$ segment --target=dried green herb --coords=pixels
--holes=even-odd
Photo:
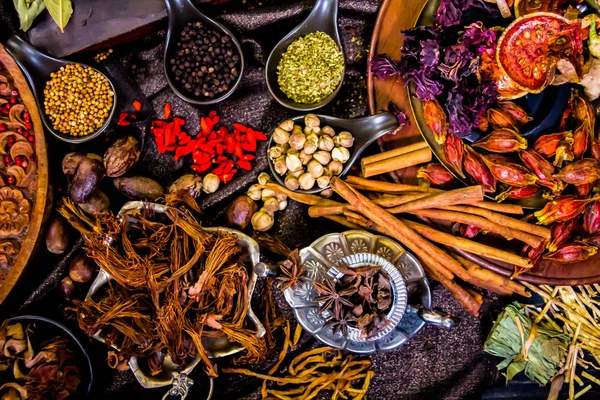
[[[44,0],[45,5],[53,19],[63,33],[65,27],[69,21],[73,12],[72,4],[71,0]]]
[[[344,73],[344,56],[333,39],[324,32],[314,32],[298,39],[291,43],[283,54],[278,66],[278,83],[280,88],[287,97],[298,103],[309,104],[317,103],[331,94],[339,85]]]
[[[36,17],[46,8],[43,0],[13,0],[14,6],[18,14],[20,23],[20,27],[23,31],[27,31],[31,26]]]

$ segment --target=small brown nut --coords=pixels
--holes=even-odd
[[[78,163],[74,177],[71,186],[70,194],[73,201],[77,203],[84,202],[91,198],[97,191],[104,176],[104,167],[100,161],[85,157]]]
[[[113,182],[116,188],[125,196],[133,200],[146,200],[153,201],[164,195],[164,189],[157,181],[143,176],[135,176],[133,177],[122,177],[116,178]]]
[[[247,196],[243,195],[235,199],[230,205],[227,210],[227,225],[243,230],[247,227],[250,222],[253,215],[258,209],[257,203]]]
[[[111,203],[107,195],[101,191],[99,191],[86,202],[78,203],[77,204],[82,210],[88,214],[93,215],[100,213],[109,211]]]
[[[62,169],[63,173],[67,176],[71,176],[75,174],[76,169],[81,159],[85,158],[85,153],[73,152],[68,154],[63,158],[62,165]]]
[[[197,198],[201,195],[203,184],[203,180],[201,176],[193,174],[187,174],[182,176],[170,185],[168,189],[168,193],[172,194],[176,193],[180,191],[187,191],[192,197]]]
[[[76,282],[83,283],[88,282],[92,278],[95,268],[95,262],[84,254],[80,254],[73,258],[69,266],[69,276],[72,280]]]
[[[47,231],[46,238],[46,244],[47,248],[51,253],[56,254],[62,254],[67,248],[69,244],[69,228],[67,223],[65,219],[57,215],[50,223]]]
[[[106,169],[106,175],[109,177],[119,177],[126,173],[139,159],[141,152],[138,140],[131,136],[126,136],[119,139],[108,148],[104,156],[104,165]]]

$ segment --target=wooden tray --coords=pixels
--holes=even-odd
[[[47,204],[49,187],[48,162],[46,145],[42,124],[35,100],[23,75],[11,56],[6,53],[4,47],[0,44],[0,62],[6,67],[12,78],[15,87],[19,92],[23,103],[30,115],[35,141],[32,145],[35,158],[29,167],[36,169],[22,181],[30,184],[16,185],[9,185],[11,196],[15,193],[21,193],[29,205],[28,213],[28,222],[22,232],[16,234],[0,233],[0,255],[9,258],[10,271],[3,274],[4,281],[0,281],[0,304],[5,299],[16,284],[32,257],[39,237],[43,232],[42,228],[46,217]],[[4,207],[10,203],[2,204],[3,194],[0,199],[0,213],[10,214]],[[2,160],[0,172],[5,180],[7,169]],[[10,242],[12,249],[7,249],[6,244]],[[5,185],[0,183],[0,193],[3,189]],[[24,219],[19,220],[24,223]]]
[[[377,54],[386,53],[394,59],[399,59],[401,55],[402,38],[401,31],[415,26],[421,13],[430,3],[426,0],[384,0],[379,11],[370,46],[371,52],[370,57]],[[405,87],[402,79],[398,77],[385,80],[375,79],[369,69],[367,78],[368,100],[371,114],[386,110],[391,100],[408,115],[411,125],[401,128],[396,134],[384,137],[380,144],[383,150],[389,150],[423,140],[411,108],[408,91]],[[596,268],[600,261],[600,253],[584,262],[565,264],[544,261],[540,261],[533,269],[521,275],[518,279],[537,284],[560,285],[576,285],[596,283],[600,282],[600,269]],[[407,183],[416,183],[417,166],[393,173],[392,178]],[[510,276],[514,270],[508,265],[491,264],[482,266],[493,270],[505,276]]]

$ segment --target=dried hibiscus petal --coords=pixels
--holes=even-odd
[[[537,263],[546,249],[546,243],[542,242],[539,246],[535,248],[530,246],[531,245],[526,245],[523,250],[523,255],[524,253],[534,266]]]
[[[541,185],[549,188],[554,192],[561,192],[564,188],[564,184],[560,181],[553,178],[555,169],[553,165],[535,151],[530,149],[519,151],[519,156],[526,167],[527,167],[536,175],[538,179],[537,183]]]
[[[436,142],[440,144],[444,144],[448,133],[449,126],[447,120],[446,113],[436,99],[423,101],[423,116],[426,124],[432,131]]]
[[[572,149],[575,159],[580,159],[584,155],[588,148],[590,143],[591,132],[588,123],[583,123],[577,128],[573,134],[573,140]]]
[[[575,186],[577,194],[579,198],[587,198],[592,191],[596,184],[596,182],[591,182],[593,183],[589,183]]]
[[[499,109],[491,108],[487,110],[487,118],[491,126],[495,129],[509,128],[510,129],[516,129],[517,123],[510,113]]]
[[[548,251],[553,252],[557,250],[559,246],[566,242],[572,237],[576,223],[576,219],[574,218],[567,221],[554,223],[551,228],[551,240],[546,247]]]
[[[465,172],[475,180],[479,184],[483,186],[485,192],[492,193],[496,191],[496,181],[489,169],[482,160],[480,155],[475,152],[470,146],[464,145],[464,166]]]
[[[534,213],[534,216],[538,218],[538,222],[543,225],[548,225],[554,222],[562,222],[567,221],[576,217],[584,211],[585,206],[596,199],[578,199],[574,196],[562,196],[562,197],[549,201],[543,209]]]
[[[528,115],[524,109],[515,103],[511,101],[505,101],[498,103],[501,110],[509,114],[519,125],[523,125],[531,121],[533,118]]]
[[[554,175],[555,178],[559,179],[568,184],[581,185],[594,182],[600,179],[600,161],[595,159],[588,159],[590,158],[577,161],[563,168],[558,174]]]
[[[542,258],[562,263],[572,263],[586,260],[597,253],[598,248],[583,242],[573,242],[564,245],[554,252],[547,254]]]
[[[481,140],[473,144],[473,147],[479,147],[491,152],[504,153],[514,152],[520,149],[527,149],[527,140],[521,136],[515,131],[511,129],[503,128],[505,129],[498,129],[492,132]]]
[[[521,187],[535,184],[538,178],[524,167],[514,163],[497,162],[499,163],[490,161],[487,157],[482,156],[483,160],[496,180],[511,186]]]
[[[444,154],[446,162],[447,162],[453,166],[455,170],[462,174],[462,167],[464,151],[462,142],[459,138],[452,134],[448,134],[445,142],[443,146]]]
[[[434,163],[429,164],[420,168],[416,177],[426,179],[430,184],[438,186],[450,186],[454,184],[455,180],[453,176],[445,167],[440,164]]]
[[[553,157],[555,155],[558,148],[563,140],[565,140],[572,143],[573,140],[572,136],[572,132],[568,131],[563,132],[555,133],[540,136],[533,146],[533,149],[544,157],[549,158]]]
[[[594,139],[592,142],[591,147],[591,153],[592,157],[596,159],[600,159],[600,142],[598,139]]]
[[[507,199],[523,199],[531,197],[538,193],[539,187],[535,185],[528,185],[530,186],[518,187],[512,187],[496,196],[495,199],[496,201],[501,202]]]
[[[594,234],[600,232],[600,201],[596,200],[587,205],[585,210],[583,219],[584,223],[583,226],[585,231],[589,234]]]

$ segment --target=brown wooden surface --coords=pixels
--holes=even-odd
[[[402,42],[401,31],[415,26],[421,12],[428,0],[384,0],[380,10],[374,30],[370,48],[372,56],[378,54],[385,53],[395,59],[399,59]],[[389,78],[385,80],[374,79],[369,70],[367,81],[369,108],[372,114],[387,108],[391,100],[409,116],[411,125],[400,129],[398,133],[385,137],[382,144],[384,150],[388,150],[423,140],[411,109],[408,92],[401,78]],[[542,261],[531,270],[518,278],[536,284],[563,285],[575,285],[595,283],[600,282],[600,253],[584,262],[569,264],[564,264]],[[510,264],[488,263],[481,266],[494,270],[506,276],[510,276],[514,270]],[[414,167],[396,173],[396,177],[405,183],[414,183],[416,179],[416,172],[418,168]]]
[[[47,196],[49,188],[48,163],[46,144],[40,116],[32,93],[21,71],[12,58],[0,44],[0,60],[8,70],[14,80],[15,86],[18,90],[25,106],[30,114],[35,136],[35,149],[37,168],[37,187],[35,203],[30,212],[30,219],[27,234],[21,245],[20,251],[4,282],[0,287],[0,304],[3,302],[17,282],[33,255],[39,238],[43,233],[43,227],[47,210]]]

